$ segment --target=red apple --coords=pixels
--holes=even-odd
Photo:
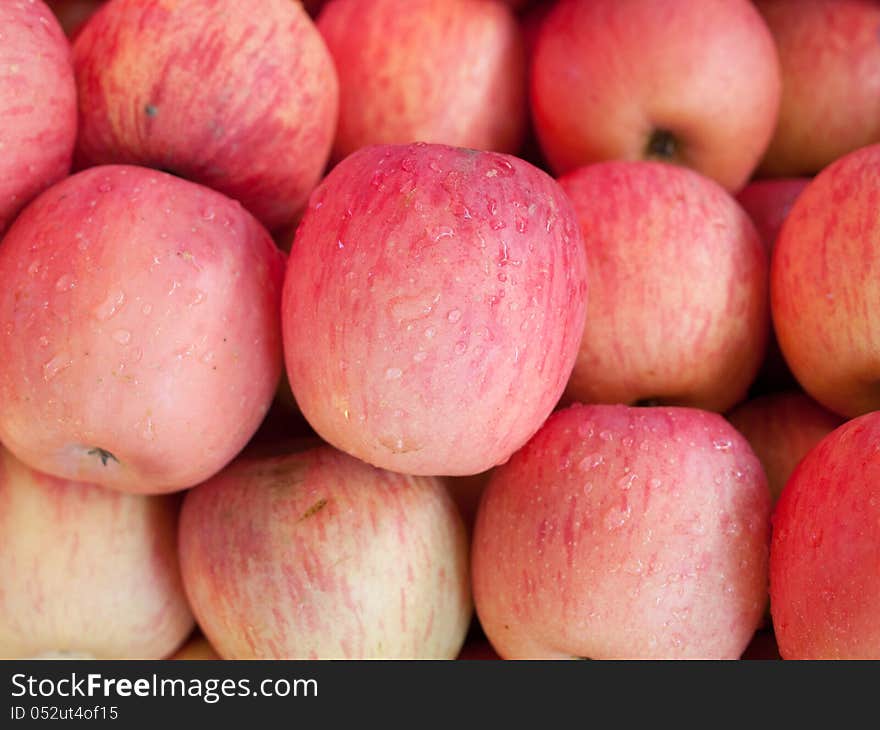
[[[87,19],[103,4],[105,0],[45,0],[48,6],[56,16],[64,31],[69,38],[75,38],[81,28]]]
[[[503,658],[739,658],[762,620],[767,597],[770,495],[760,464],[745,440],[721,416],[693,409],[577,405],[555,413],[528,445],[495,471],[479,508],[472,548],[473,590],[480,622],[495,649]]]
[[[808,178],[781,178],[783,179],[758,180],[747,185],[737,196],[738,201],[750,216],[766,248],[769,259],[782,226],[798,196],[810,181]],[[790,389],[796,385],[796,381],[782,355],[774,332],[771,327],[764,361],[756,379],[757,387],[773,392]]]
[[[379,467],[412,474],[457,476],[479,473],[505,460],[537,430],[558,400],[569,377],[584,326],[586,274],[583,245],[570,203],[554,180],[527,163],[511,156],[435,145],[369,147],[350,156],[330,173],[313,195],[292,247],[283,296],[284,343],[288,376],[301,411],[321,437],[338,448]]]
[[[772,33],[777,45],[782,74],[782,96],[777,128],[760,167],[761,174],[773,176],[812,175],[838,158],[858,148],[880,141],[880,44],[877,37],[880,24],[880,4],[869,0],[756,0],[756,5]]]
[[[330,0],[322,11],[317,24],[336,63],[340,84],[340,117],[332,156],[338,161],[364,146],[422,141],[514,153],[522,142],[527,114],[524,52],[517,22],[509,8],[494,0]]]
[[[874,412],[846,423],[822,440],[801,462],[784,489],[774,512],[770,567],[771,610],[780,653],[784,659],[880,659],[880,623],[876,620],[880,609],[880,515],[880,413]]]
[[[806,187],[796,201],[778,239],[771,264],[771,305],[777,339],[786,361],[803,388],[822,405],[848,418],[880,408],[880,341],[876,338],[880,323],[880,260],[875,243],[880,232],[877,210],[880,181],[880,144],[856,151],[829,166]]]
[[[727,418],[748,441],[763,465],[774,501],[778,498],[790,476],[801,459],[822,439],[844,421],[839,416],[830,412],[802,393],[788,392],[768,394],[742,404],[728,414]]]
[[[267,412],[281,372],[280,294],[285,261],[264,228],[236,202],[206,188],[163,173],[137,167],[109,166],[86,170],[47,190],[21,214],[0,245],[0,330],[0,440],[27,464],[51,474],[133,492],[158,493],[189,487],[216,473],[243,448]]]
[[[4,232],[21,209],[40,192],[67,175],[70,169],[77,131],[76,110],[76,91],[68,41],[56,19],[42,0],[26,2],[0,2],[0,235]]]
[[[591,280],[587,325],[566,396],[580,402],[621,403],[651,402],[724,411],[743,399],[762,361],[769,324],[767,256],[751,222],[732,197],[713,181],[685,168],[650,162],[605,162],[582,168],[560,179],[560,184],[574,204],[584,239]]]
[[[542,24],[531,69],[531,106],[536,129],[548,161],[558,175],[586,164],[607,159],[659,159],[692,167],[734,192],[745,184],[767,146],[775,125],[780,95],[780,73],[772,37],[749,0],[589,0],[561,0]]]
[[[186,590],[201,628],[221,656],[228,659],[255,658],[454,658],[462,646],[472,613],[468,576],[467,543],[463,524],[440,479],[404,476],[372,468],[327,446],[269,459],[243,459],[186,495],[180,523],[181,563]]]
[[[0,657],[75,656],[80,657],[161,659],[172,653],[192,630],[193,620],[185,598],[177,562],[176,535],[179,500],[174,497],[147,497],[123,494],[87,484],[64,481],[31,470],[0,446]]]
[[[332,143],[338,107],[337,80],[331,57],[302,4],[288,0],[261,0],[257,13],[250,3],[233,0],[177,0],[173,3],[113,0],[92,16],[75,41],[74,59],[79,97],[78,157],[83,164],[132,163],[163,169],[208,186],[238,200],[272,230],[292,222],[322,174]]]

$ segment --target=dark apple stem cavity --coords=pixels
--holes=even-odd
[[[113,453],[101,448],[96,447],[91,449],[87,453],[88,456],[98,456],[102,463],[102,465],[106,467],[109,460],[120,463]]]
[[[653,130],[648,140],[645,150],[645,157],[665,161],[675,160],[678,156],[678,140],[670,131],[660,128]]]

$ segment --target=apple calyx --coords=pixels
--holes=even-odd
[[[97,447],[95,447],[87,451],[87,455],[92,456],[99,456],[103,466],[107,466],[108,461],[111,460],[119,463],[118,459],[116,458],[114,454],[104,449]]]
[[[676,136],[668,130],[661,128],[656,128],[652,132],[646,145],[644,155],[646,159],[657,159],[663,161],[668,161],[677,159],[679,150],[679,142]]]

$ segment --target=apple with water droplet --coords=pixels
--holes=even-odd
[[[285,259],[263,227],[237,203],[212,190],[157,171],[131,166],[106,166],[83,171],[46,191],[21,214],[0,245],[0,375],[0,440],[24,462],[47,473],[127,491],[156,494],[191,487],[220,470],[245,446],[265,416],[281,375],[280,297]]]
[[[77,98],[69,44],[52,11],[40,0],[0,3],[0,235],[4,232],[21,209],[39,193],[67,175],[70,171],[77,131]]]
[[[323,7],[317,25],[335,62],[340,82],[340,115],[332,157],[338,161],[362,147],[374,144],[429,142],[515,153],[523,140],[527,116],[525,60],[521,34],[513,11],[495,0],[332,0]]]
[[[801,462],[786,485],[774,511],[770,566],[771,611],[780,653],[784,659],[880,659],[880,625],[877,620],[880,604],[880,453],[880,413],[873,412],[843,424],[817,444]]]
[[[256,13],[251,4],[237,0],[178,0],[172,3],[113,0],[94,14],[76,36],[73,55],[79,101],[79,132],[76,157],[81,166],[116,163],[138,164],[165,170],[217,190],[239,201],[271,230],[292,224],[323,172],[332,144],[338,109],[338,84],[333,62],[318,32],[301,3],[290,0],[262,0]]]
[[[672,659],[676,658],[739,659],[761,622],[767,600],[767,572],[770,531],[770,495],[761,465],[745,440],[719,415],[694,409],[576,404],[553,414],[539,432],[505,464],[494,470],[478,511],[472,547],[473,592],[480,622],[496,651],[504,658]]]
[[[440,478],[412,477],[377,469],[325,445],[272,457],[240,458],[221,473],[186,494],[180,522],[180,557],[184,584],[197,621],[215,650],[225,659],[456,658],[473,616],[468,569],[468,542],[462,521]]]
[[[692,167],[733,192],[744,186],[766,149],[775,126],[781,91],[779,63],[771,34],[750,0],[703,0],[694,3],[677,0],[559,0],[542,24],[531,65],[530,92],[532,115],[541,145],[552,169],[559,175],[595,161],[614,159],[640,160],[651,159]]]
[[[1,658],[72,657],[163,659],[173,652],[193,629],[193,619],[185,597],[178,566],[177,529],[180,500],[175,496],[148,497],[124,494],[92,485],[62,480],[32,470],[0,446],[0,654]]]
[[[411,474],[456,476],[480,473],[505,460],[539,428],[559,399],[571,370],[584,327],[587,275],[583,243],[570,202],[554,179],[522,160],[502,154],[420,143],[368,147],[346,158],[325,179],[313,194],[292,248],[284,286],[282,316],[287,374],[300,410],[319,435],[333,445],[376,466]]]

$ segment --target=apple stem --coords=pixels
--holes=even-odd
[[[107,466],[108,460],[112,460],[118,463],[118,459],[110,452],[101,448],[96,447],[91,449],[86,453],[90,456],[99,456],[102,462],[102,466]]]
[[[653,131],[648,141],[645,152],[646,157],[664,160],[669,160],[673,159],[677,156],[678,148],[678,143],[676,138],[672,133],[667,130],[658,128]]]

